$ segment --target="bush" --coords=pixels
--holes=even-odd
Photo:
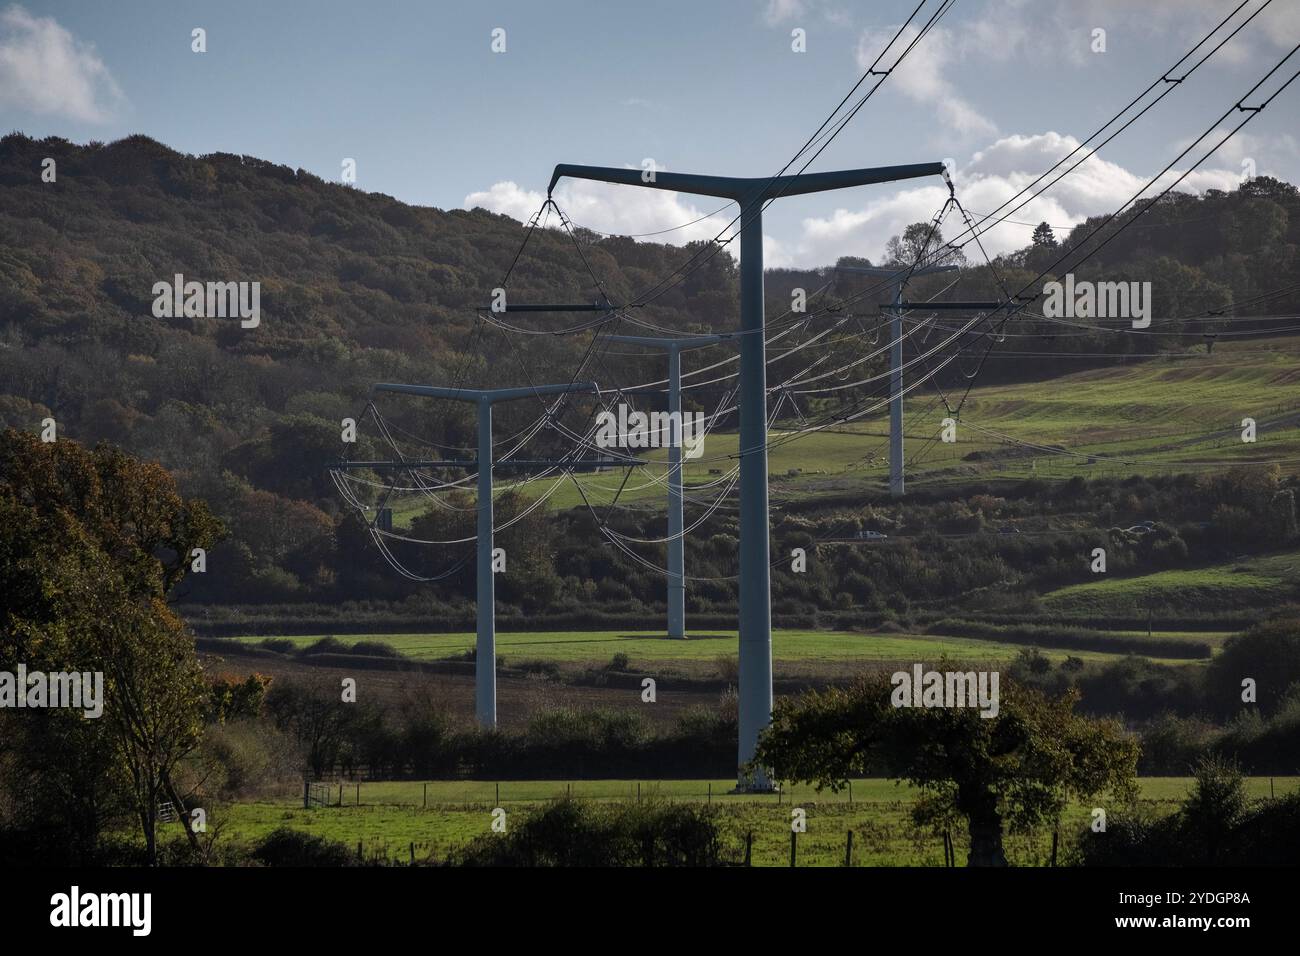
[[[269,834],[257,844],[251,855],[254,860],[267,867],[342,867],[356,864],[356,857],[345,844],[282,826]]]
[[[1077,849],[1078,862],[1090,866],[1191,866],[1208,864],[1229,866],[1294,865],[1295,846],[1300,845],[1300,793],[1250,802],[1245,798],[1240,775],[1232,764],[1207,759],[1197,764],[1195,788],[1178,811],[1159,820],[1143,814],[1112,817],[1104,834],[1084,830]]]
[[[1267,622],[1226,640],[1219,655],[1209,664],[1206,673],[1208,702],[1215,713],[1226,716],[1256,705],[1242,704],[1242,678],[1254,678],[1257,688],[1257,707],[1266,717],[1279,710],[1290,686],[1300,681],[1300,618]]]
[[[252,720],[239,720],[207,725],[199,750],[209,774],[204,781],[205,790],[223,799],[235,799],[259,792],[278,783],[290,781],[300,777],[292,740],[265,722]]]
[[[404,655],[390,644],[377,641],[358,641],[352,646],[351,653],[357,655],[378,657],[399,658]]]
[[[505,834],[489,834],[478,837],[452,858],[460,866],[580,867],[647,866],[716,866],[721,864],[719,832],[716,821],[717,809],[697,804],[669,804],[652,801],[640,804],[602,804],[567,798],[533,811]]]
[[[347,644],[332,636],[327,636],[301,649],[298,653],[303,656],[309,656],[328,653],[335,654],[347,653],[349,649]]]

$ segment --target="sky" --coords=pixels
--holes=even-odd
[[[740,176],[772,175],[786,164],[885,48],[920,0],[520,0],[315,0],[308,2],[145,0],[0,2],[0,130],[86,142],[142,133],[191,155],[220,151],[252,155],[340,181],[346,160],[355,160],[356,187],[439,209],[485,207],[525,221],[540,207],[553,166],[560,162]],[[948,161],[960,201],[975,214],[990,211],[1077,145],[1167,71],[1242,0],[957,0],[808,170]],[[983,239],[990,255],[1024,246],[1040,220],[1062,229],[1123,204],[1240,98],[1300,41],[1300,2],[1273,0],[1244,30],[1123,135]],[[888,239],[910,222],[930,220],[948,194],[940,179],[925,179],[780,199],[765,212],[765,265],[816,268],[847,254],[879,259]],[[602,231],[677,243],[717,236],[736,213],[720,203],[708,197],[565,180],[554,198],[573,223]],[[1180,189],[1235,188],[1248,170],[1300,183],[1299,81],[1193,173]],[[1262,90],[1267,93],[1300,68],[1297,52]],[[1233,26],[1267,2],[1247,0]],[[205,53],[193,50],[195,29],[204,30]],[[926,0],[918,25],[942,3]],[[903,46],[896,43],[881,65],[891,65]]]

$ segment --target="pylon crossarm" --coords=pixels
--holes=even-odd
[[[598,392],[597,384],[588,382],[571,382],[567,383],[495,389],[477,389],[385,383],[373,385],[373,391],[380,391],[473,402],[485,401],[489,403],[526,398],[578,392]]]
[[[679,337],[664,337],[625,335],[608,335],[605,340],[612,343],[635,345],[666,350],[677,349],[689,349],[709,346],[739,337],[737,333],[723,333],[707,335],[690,335]]]
[[[880,303],[878,308],[891,310],[899,308],[905,311],[911,310],[924,311],[994,311],[1013,307],[1015,303],[1000,301],[972,301],[918,302],[905,301],[897,303]]]
[[[473,468],[477,466],[477,462],[473,460],[411,460],[403,461],[381,460],[379,461],[343,461],[331,464],[327,468],[332,471],[361,470],[392,470],[445,467],[450,468]]]
[[[495,462],[493,467],[497,469],[535,469],[560,468],[577,471],[608,467],[636,467],[648,464],[647,460],[623,456],[604,459],[593,459],[574,461],[559,459],[506,459]],[[474,469],[478,467],[478,460],[413,460],[409,461],[350,461],[331,464],[327,468],[332,471],[363,470],[400,470],[433,468]]]
[[[619,311],[625,309],[627,305],[616,305],[608,303],[580,304],[505,304],[498,308],[490,306],[479,306],[477,311],[502,312],[525,312],[534,313]]]
[[[556,166],[548,188],[549,197],[560,178],[568,177],[727,198],[737,201],[754,201],[944,174],[945,168],[942,163],[916,164],[809,173],[786,176],[748,178],[675,173],[651,170],[560,164]]]
[[[914,268],[909,267],[884,267],[870,266],[866,267],[848,266],[835,266],[833,271],[855,274],[870,275],[885,278],[895,278],[900,280],[938,273],[956,271],[960,268],[955,265],[931,265]]]

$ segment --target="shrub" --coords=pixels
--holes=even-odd
[[[640,804],[599,804],[566,797],[531,812],[505,834],[488,834],[478,837],[452,859],[461,866],[579,867],[646,866],[720,866],[720,843],[715,808],[693,804],[670,804],[651,801]]]
[[[298,653],[304,656],[308,656],[329,653],[333,654],[348,653],[348,647],[345,643],[332,636],[327,636],[301,649]]]
[[[306,867],[310,866],[339,867],[353,865],[356,861],[355,856],[345,844],[285,827],[281,827],[270,833],[257,844],[251,855],[254,860],[267,867]]]
[[[390,644],[377,641],[358,641],[352,646],[351,653],[358,655],[380,657],[399,658],[404,655]]]

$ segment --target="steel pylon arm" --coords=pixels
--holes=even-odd
[[[562,177],[567,177],[726,198],[736,201],[798,195],[865,185],[945,174],[946,168],[943,163],[923,163],[770,177],[725,177],[656,171],[648,179],[646,171],[639,169],[562,164],[556,165],[548,187],[548,197]]]
[[[960,268],[955,265],[928,265],[912,269],[907,266],[892,267],[884,266],[836,266],[832,268],[837,272],[869,275],[879,277],[913,278],[930,274],[955,271]]]
[[[683,350],[708,346],[739,337],[737,333],[722,333],[718,334],[689,335],[678,337],[666,337],[627,335],[608,335],[606,341],[614,343],[636,345],[667,350],[678,349]]]
[[[527,398],[579,392],[598,392],[598,385],[590,382],[574,382],[568,383],[495,389],[477,389],[384,383],[374,385],[372,390],[473,402],[483,402],[492,403]]]

